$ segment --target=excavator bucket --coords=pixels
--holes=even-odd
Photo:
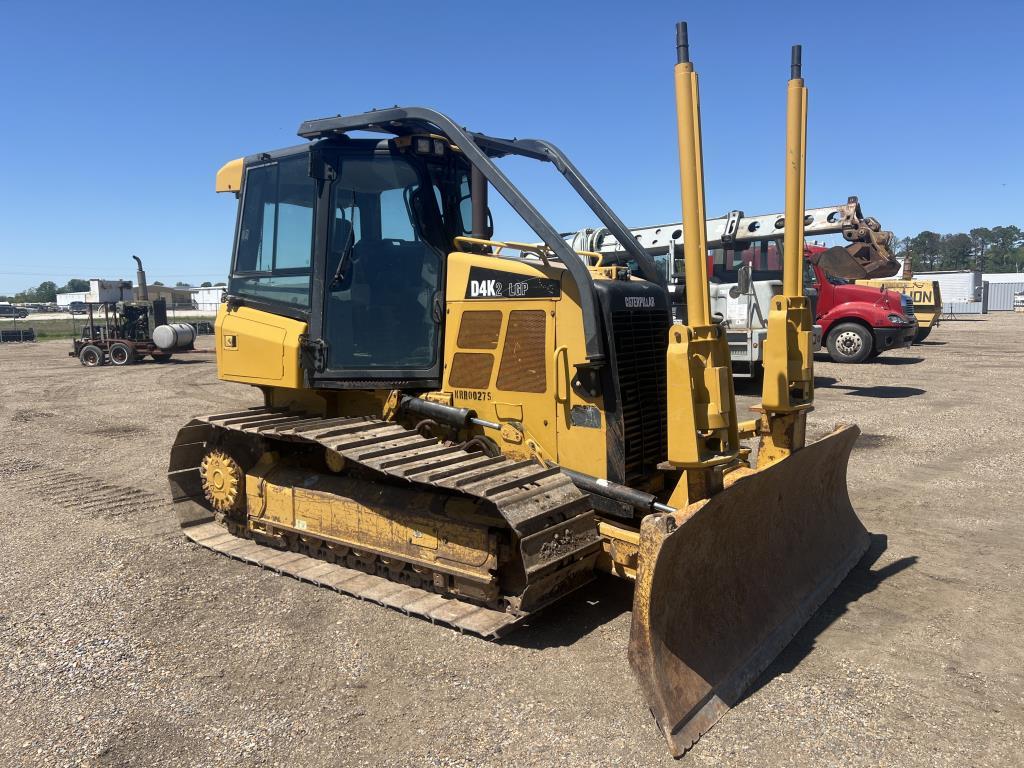
[[[817,254],[815,260],[828,274],[850,280],[856,280],[889,277],[898,273],[901,269],[900,263],[892,257],[887,248],[875,243],[856,242],[846,246],[835,246]]]
[[[857,563],[868,547],[870,537],[852,508],[846,485],[847,465],[859,428],[846,426],[776,463],[741,477],[722,491],[673,514],[652,514],[643,520],[629,650],[630,663],[673,754],[680,757],[733,706]]]

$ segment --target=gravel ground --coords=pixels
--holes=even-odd
[[[607,578],[548,611],[507,641],[492,644],[216,556],[181,537],[166,501],[164,470],[174,433],[191,415],[257,403],[255,391],[217,382],[212,355],[189,355],[169,364],[83,370],[61,342],[0,346],[0,554],[4,580],[0,598],[0,765],[125,766],[673,765],[627,667],[630,586]],[[739,705],[683,759],[681,765],[975,765],[1019,765],[1024,749],[1024,652],[1018,636],[1024,623],[1024,528],[1021,382],[1024,315],[1003,314],[942,325],[925,344],[857,367],[818,362],[817,434],[839,421],[857,421],[865,433],[850,465],[850,488],[855,507],[875,538],[871,552]],[[753,390],[741,386],[743,405],[754,403]]]

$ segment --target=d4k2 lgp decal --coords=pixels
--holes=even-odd
[[[470,270],[465,299],[476,299],[500,298],[505,299],[544,299],[561,297],[560,280],[522,275],[474,266]]]

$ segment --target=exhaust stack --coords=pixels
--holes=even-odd
[[[137,263],[137,281],[140,288],[140,298],[144,301],[148,301],[148,291],[146,275],[140,258],[136,255],[131,256]]]

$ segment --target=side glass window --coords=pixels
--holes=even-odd
[[[415,185],[410,187],[385,189],[380,194],[381,230],[381,239],[400,240],[410,242],[420,239],[415,232],[407,199],[417,187]]]
[[[243,191],[242,213],[235,262],[229,289],[231,293],[305,308],[309,306],[315,184],[308,174],[305,154],[249,169],[246,175]]]
[[[805,261],[804,266],[804,283],[805,287],[816,287],[817,281],[816,273],[812,265]]]

